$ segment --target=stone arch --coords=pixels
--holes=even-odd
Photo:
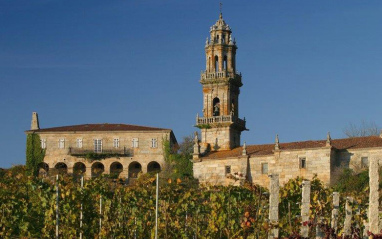
[[[73,174],[76,175],[83,175],[86,171],[86,167],[84,163],[80,162],[76,162],[73,167]]]
[[[220,99],[217,97],[216,96],[213,100],[213,116],[219,116],[220,114]]]
[[[148,173],[151,172],[157,172],[161,171],[161,167],[159,163],[155,161],[153,161],[149,163],[147,167],[147,171]]]
[[[42,162],[38,165],[39,171],[39,175],[44,177],[47,176],[47,175],[49,171],[49,165],[47,163],[43,162]]]
[[[56,171],[57,169],[57,173],[61,174],[66,173],[68,172],[68,168],[66,164],[62,162],[57,163],[55,166]]]
[[[110,175],[113,176],[117,177],[118,178],[120,174],[123,170],[123,165],[119,162],[113,162],[110,166]]]
[[[142,168],[141,164],[135,161],[131,163],[130,164],[128,170],[128,174],[129,178],[138,178],[138,175],[141,171],[142,173]]]
[[[214,62],[215,66],[214,64],[215,70],[215,72],[218,72],[219,70],[219,57],[217,56],[215,56],[215,61]]]
[[[96,162],[92,164],[91,171],[91,176],[93,177],[97,177],[101,175],[102,175],[105,170],[105,168],[103,164],[99,162]]]
[[[225,55],[223,59],[223,69],[226,71],[228,67],[227,64],[227,56]]]

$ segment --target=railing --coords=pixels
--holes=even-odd
[[[202,80],[207,79],[224,78],[231,77],[229,78],[234,78],[236,77],[241,78],[241,73],[238,72],[236,73],[226,71],[212,72],[202,71],[201,76],[201,78]]]
[[[246,122],[244,118],[244,120],[232,115],[222,115],[222,116],[204,117],[197,117],[197,125],[205,125],[217,123],[236,123],[241,126],[245,128]]]
[[[77,148],[69,147],[69,154],[72,155],[78,155],[95,154],[93,153],[100,154],[121,155],[122,156],[133,156],[133,151],[130,149],[125,147],[123,148],[104,148],[99,152],[95,151],[94,148],[90,149],[86,148]]]

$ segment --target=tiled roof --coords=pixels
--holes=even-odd
[[[331,142],[331,146],[335,149],[339,150],[354,149],[363,148],[382,147],[382,138],[378,136],[369,136],[367,137],[359,137],[339,139],[333,139]],[[318,148],[326,146],[326,140],[319,140],[315,141],[311,140],[312,141],[305,141],[285,143],[280,143],[279,146],[280,150],[292,150],[299,149]],[[274,144],[266,144],[262,145],[247,145],[246,149],[248,155],[254,156],[259,155],[269,155],[273,154],[274,148]],[[215,152],[211,152],[203,158],[210,159],[217,159],[222,158],[237,157],[242,154],[242,147],[238,147],[231,150],[221,151]]]
[[[169,129],[159,128],[143,126],[124,124],[112,124],[104,123],[102,124],[84,124],[80,125],[64,126],[59,127],[47,128],[36,130],[30,130],[26,132],[63,132],[84,131],[150,131],[171,130]]]

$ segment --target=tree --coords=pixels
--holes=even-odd
[[[27,135],[26,159],[26,168],[29,173],[29,174],[37,176],[39,168],[39,164],[42,163],[45,155],[45,150],[42,149],[41,146],[40,138],[38,134],[33,133]]]
[[[193,134],[183,137],[183,141],[179,144],[179,154],[189,157],[191,159],[193,153],[194,139],[194,135]]]
[[[379,128],[376,124],[376,123],[372,121],[368,122],[366,121],[362,121],[360,125],[352,124],[354,123],[349,123],[349,125],[343,129],[343,133],[348,137],[350,138],[355,137],[361,137],[368,136],[379,135]]]

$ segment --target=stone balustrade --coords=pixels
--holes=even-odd
[[[196,122],[197,125],[205,125],[219,123],[235,123],[245,128],[246,122],[246,121],[235,116],[231,115],[220,115],[222,116],[204,117],[197,117]]]
[[[236,73],[225,71],[212,72],[202,71],[201,75],[201,79],[204,80],[209,79],[226,78],[239,78],[241,81],[241,73],[238,72]]]

